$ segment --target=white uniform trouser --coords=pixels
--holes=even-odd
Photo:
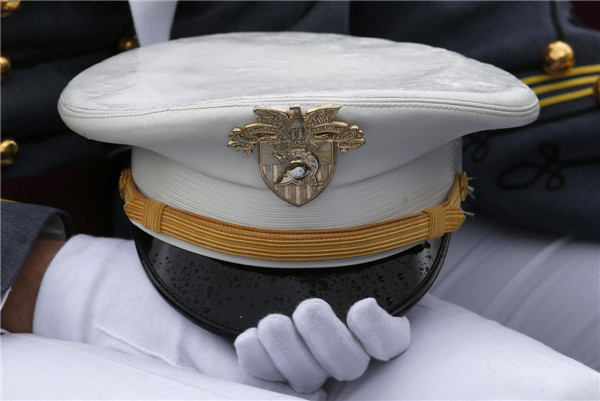
[[[28,399],[49,400],[82,399],[157,400],[184,399],[195,400],[244,399],[253,400],[284,400],[297,398],[233,382],[217,379],[190,369],[178,368],[151,357],[135,356],[87,344],[58,340],[30,334],[4,334],[2,338],[2,370],[3,382],[1,398],[5,400]]]
[[[326,385],[330,400],[433,399],[599,399],[600,378],[598,373],[550,349],[536,341],[432,296],[427,296],[410,314],[413,330],[413,342],[405,354],[387,363],[373,362],[364,376],[355,381],[342,383],[331,381]],[[294,397],[212,377],[188,368],[172,366],[154,357],[121,353],[91,345],[57,340],[31,335],[6,334],[2,339],[3,376],[2,399],[290,399]],[[325,399],[325,392],[318,392],[308,396],[313,399]],[[262,388],[277,387],[271,382],[264,382]]]
[[[600,243],[593,241],[529,231],[511,226],[477,215],[475,219],[467,219],[459,231],[453,234],[445,263],[432,290],[433,294],[534,338],[562,353],[600,371]]]
[[[3,341],[3,399],[52,398],[81,398],[82,385],[88,389],[86,398],[109,399],[146,398],[124,390],[143,386],[148,380],[144,373],[145,362],[170,366],[162,372],[167,379],[170,398],[187,398],[192,380],[186,381],[179,397],[172,379],[179,375],[163,372],[179,369],[186,378],[198,375],[198,390],[231,398],[254,398],[233,382],[242,383],[253,387],[310,399],[325,399],[324,389],[308,394],[296,394],[285,384],[260,380],[249,375],[238,365],[234,348],[229,342],[192,324],[171,308],[151,286],[137,258],[133,243],[129,241],[78,236],[70,240],[59,252],[49,267],[41,286],[34,319],[34,332],[45,337],[86,343],[119,351],[130,356],[107,364],[103,351],[80,352],[79,346],[60,346],[61,352],[56,351],[57,341],[47,339],[45,345],[30,347],[22,343],[36,341],[32,336],[5,335]],[[597,399],[600,395],[600,375],[595,371],[554,351],[534,340],[432,296],[427,296],[408,314],[412,327],[412,345],[402,356],[387,363],[372,362],[364,376],[355,381],[340,383],[331,381],[325,386],[331,400],[369,399]],[[137,370],[125,381],[119,372]],[[220,379],[210,383],[206,376]],[[152,369],[148,374],[157,375]]]

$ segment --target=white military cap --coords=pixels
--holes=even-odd
[[[269,312],[291,312],[299,301],[314,296],[325,298],[341,316],[355,300],[373,295],[390,313],[402,313],[425,293],[441,266],[451,231],[457,230],[464,218],[460,205],[467,192],[466,176],[461,172],[460,136],[478,131],[514,127],[529,123],[538,116],[536,94],[509,73],[451,52],[423,45],[328,34],[296,33],[240,33],[207,36],[174,41],[122,53],[83,72],[66,87],[59,101],[59,111],[66,124],[76,132],[93,140],[132,145],[132,167],[120,179],[127,214],[133,223],[140,258],[154,284],[167,299],[196,322],[221,333],[237,334]]]

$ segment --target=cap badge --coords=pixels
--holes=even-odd
[[[356,149],[365,144],[362,131],[357,126],[334,120],[341,106],[329,105],[310,108],[304,116],[299,105],[290,106],[291,113],[285,110],[266,106],[258,106],[253,109],[258,121],[246,125],[242,128],[234,128],[229,137],[228,147],[238,151],[242,150],[247,155],[252,155],[254,148],[258,143],[258,157],[259,169],[264,181],[275,194],[292,205],[299,207],[314,199],[329,183],[334,173],[336,164],[336,145],[342,153],[347,153],[349,149]]]

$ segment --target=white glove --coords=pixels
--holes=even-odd
[[[261,380],[249,374],[239,365],[234,348],[230,341],[205,330],[194,324],[169,305],[152,286],[139,261],[133,241],[78,235],[69,240],[58,253],[49,266],[42,281],[34,315],[33,332],[42,336],[87,343],[135,355],[157,358],[171,365],[196,370],[211,376],[278,392],[298,396],[290,387],[283,383]],[[313,399],[325,399],[325,394],[323,390],[302,397]]]
[[[357,379],[366,371],[371,356],[385,362],[405,352],[410,343],[410,325],[407,317],[393,317],[380,307],[373,298],[363,299],[352,306],[347,315],[347,326],[337,318],[329,305],[324,300],[314,298],[303,301],[296,309],[291,318],[280,314],[270,314],[260,321],[257,328],[251,328],[239,335],[234,343],[240,364],[251,374],[262,379],[274,381],[287,381],[292,388],[301,393],[311,392],[321,387],[327,378],[331,376],[340,381]]]

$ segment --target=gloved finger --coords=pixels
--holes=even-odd
[[[403,353],[410,346],[410,323],[406,317],[396,317],[392,316],[379,306],[374,298],[366,298],[354,304],[349,311],[347,317],[347,324],[351,331],[359,340],[366,351],[373,357],[379,360],[387,361]]]
[[[271,359],[262,345],[259,341],[256,328],[249,328],[237,337],[234,344],[240,365],[249,373],[258,378],[271,381],[285,381],[285,379],[277,369]]]
[[[339,381],[346,380],[353,380],[359,377],[364,373],[368,366],[370,358],[360,344],[353,336],[343,322],[339,320],[328,303],[321,299],[309,299],[302,302],[296,309],[292,317],[297,330],[319,364],[332,376]]]
[[[259,321],[257,333],[259,340],[275,365],[291,386],[297,392],[306,393],[314,391],[322,386],[328,376],[315,360],[297,332],[290,318],[279,314],[271,314]]]

